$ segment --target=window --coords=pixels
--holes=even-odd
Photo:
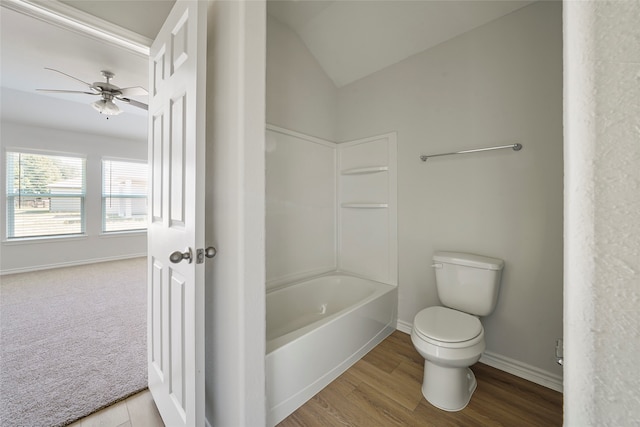
[[[102,165],[103,177],[102,181],[103,227],[103,232],[142,230],[147,228],[147,163],[127,161],[103,160]]]
[[[7,151],[7,239],[18,238],[83,234],[85,227],[84,211],[85,193],[85,158]]]

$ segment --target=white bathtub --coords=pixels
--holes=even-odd
[[[266,380],[268,413],[267,424],[273,427],[341,374],[387,336],[395,330],[397,299],[397,287],[346,275],[334,273],[293,284],[270,291],[266,294],[267,330]]]

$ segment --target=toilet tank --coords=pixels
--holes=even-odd
[[[478,316],[488,316],[496,306],[504,260],[471,254],[452,252],[435,252],[433,258],[433,262],[435,271],[438,294],[441,302],[444,306]]]

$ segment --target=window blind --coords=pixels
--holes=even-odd
[[[17,238],[82,234],[85,229],[84,207],[85,195],[85,158],[8,151],[6,159],[7,165],[7,239]]]
[[[103,160],[102,165],[103,177],[102,182],[103,226],[103,232],[110,232],[147,229],[147,176],[148,168],[146,163],[127,161]]]

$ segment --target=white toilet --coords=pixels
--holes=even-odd
[[[447,411],[459,411],[466,407],[477,385],[475,377],[469,366],[477,362],[485,349],[484,330],[478,316],[487,316],[494,310],[497,300],[504,261],[494,258],[455,252],[436,252],[433,257],[438,295],[443,306],[435,306],[424,309],[415,316],[411,336],[412,341],[416,349],[425,359],[422,393],[430,404]]]

